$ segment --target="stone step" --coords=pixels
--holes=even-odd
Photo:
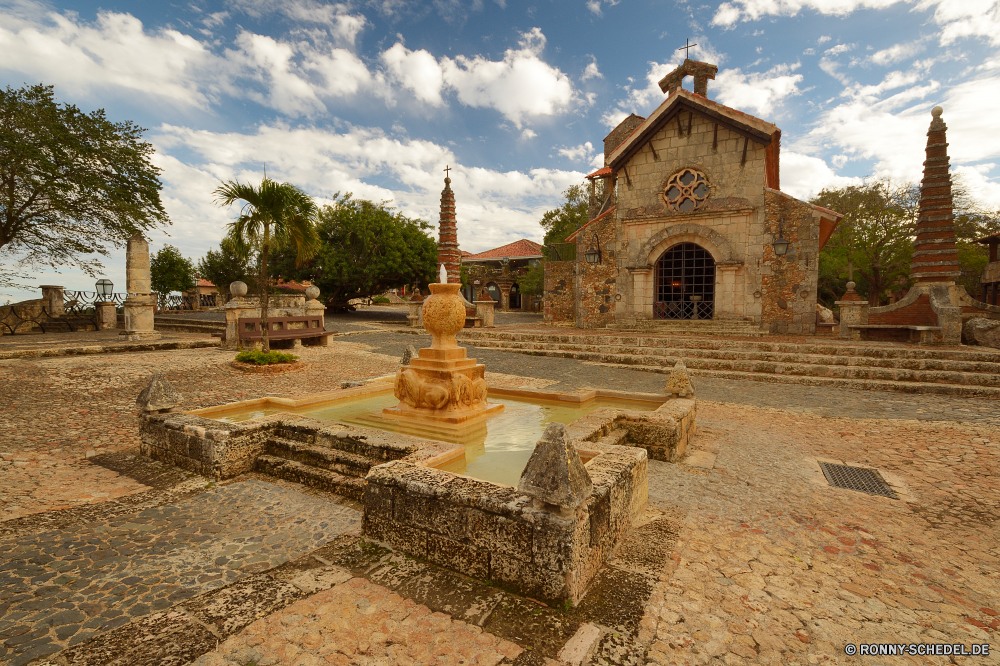
[[[200,333],[216,333],[225,332],[226,328],[225,322],[199,321],[184,321],[154,318],[154,330],[161,331],[177,332]]]
[[[871,367],[904,370],[1000,374],[1000,363],[995,362],[918,358],[890,358],[761,351],[750,349],[720,349],[654,348],[617,345],[591,345],[564,343],[488,341],[479,343],[479,346],[529,353],[554,351],[567,352],[594,353],[639,357],[650,360],[649,364],[666,363],[673,364],[679,359],[686,360],[696,358],[741,362],[794,363],[811,365]]]
[[[482,340],[492,340],[512,342],[537,342],[602,346],[624,346],[632,348],[652,348],[723,350],[740,350],[851,357],[931,359],[1000,363],[1000,352],[993,350],[967,349],[959,350],[883,344],[877,345],[813,342],[774,342],[750,340],[723,340],[699,337],[636,335],[600,335],[471,330],[465,330],[458,335],[462,341],[475,344]]]
[[[256,471],[278,478],[299,483],[331,492],[359,501],[363,499],[365,480],[362,478],[345,476],[329,470],[270,455],[259,455],[256,460],[255,467]]]
[[[330,448],[279,437],[271,436],[266,443],[266,450],[268,455],[298,462],[310,466],[336,472],[345,476],[358,477],[365,477],[372,465],[383,461],[374,462],[370,459],[356,454],[334,448]]]
[[[688,370],[693,377],[708,377],[782,384],[791,384],[811,386],[829,386],[862,390],[894,391],[907,393],[943,395],[957,397],[1000,398],[1000,388],[996,387],[901,381],[866,380],[782,374],[711,370]],[[633,369],[668,374],[670,369],[662,366],[641,366],[601,363],[597,365]]]
[[[965,387],[962,391],[940,391],[952,395],[992,395],[991,389],[1000,392],[1000,375],[989,373],[976,373],[902,369],[847,365],[827,365],[803,363],[781,363],[766,361],[733,361],[724,359],[683,357],[688,369],[694,374],[735,378],[780,377],[817,378],[859,383],[858,388],[873,388],[864,384],[885,383],[885,390],[910,390],[905,388],[893,389],[889,385],[904,384]],[[609,354],[601,352],[554,350],[522,350],[485,342],[479,346],[522,353],[570,358],[620,367],[667,372],[680,357],[654,357],[635,354]],[[775,379],[760,379],[760,381],[783,381]],[[789,379],[789,383],[801,383]],[[925,392],[939,392],[930,389]]]

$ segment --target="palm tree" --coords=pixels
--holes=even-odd
[[[270,251],[280,246],[294,248],[297,262],[305,261],[315,250],[317,243],[315,224],[319,210],[312,198],[296,186],[272,180],[265,176],[259,187],[233,180],[225,182],[214,191],[217,206],[227,207],[238,201],[243,201],[239,217],[228,225],[228,233],[238,253],[248,258],[254,250],[258,253],[263,351],[269,352],[269,328],[267,318],[269,295],[268,260]]]

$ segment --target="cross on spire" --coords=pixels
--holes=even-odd
[[[685,59],[689,59],[689,52],[690,48],[697,46],[697,44],[690,44],[688,39],[686,37],[686,45],[676,50],[685,50]]]
[[[444,170],[446,173],[446,177],[450,177],[450,166],[451,165],[447,166],[446,167]]]

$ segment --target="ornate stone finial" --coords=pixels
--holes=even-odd
[[[688,397],[694,397],[694,388],[687,371],[686,366],[682,360],[678,360],[676,363],[669,376],[663,393],[669,394],[683,398]]]
[[[593,483],[568,435],[564,424],[552,423],[546,429],[542,437],[538,442],[520,478],[518,489],[523,493],[546,504],[556,505],[565,510],[576,509],[592,495]]]
[[[167,412],[182,404],[183,397],[166,379],[160,372],[153,374],[149,383],[139,394],[135,403],[143,413]]]
[[[307,299],[312,300],[316,300],[320,293],[320,289],[314,285],[312,285],[306,288],[305,293]]]
[[[247,285],[242,281],[237,280],[231,283],[229,288],[230,294],[233,298],[240,298],[244,297],[247,293],[248,289]]]

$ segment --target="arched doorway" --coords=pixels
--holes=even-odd
[[[499,303],[501,299],[501,292],[499,286],[495,282],[491,282],[486,285],[486,290],[492,299],[497,303]]]
[[[681,243],[668,248],[656,263],[656,300],[654,304],[654,317],[661,319],[712,319],[714,314],[715,262],[711,254],[699,245],[692,243]]]
[[[521,294],[519,289],[519,285],[516,283],[512,285],[509,294],[509,309],[513,310],[517,310],[521,309]]]

